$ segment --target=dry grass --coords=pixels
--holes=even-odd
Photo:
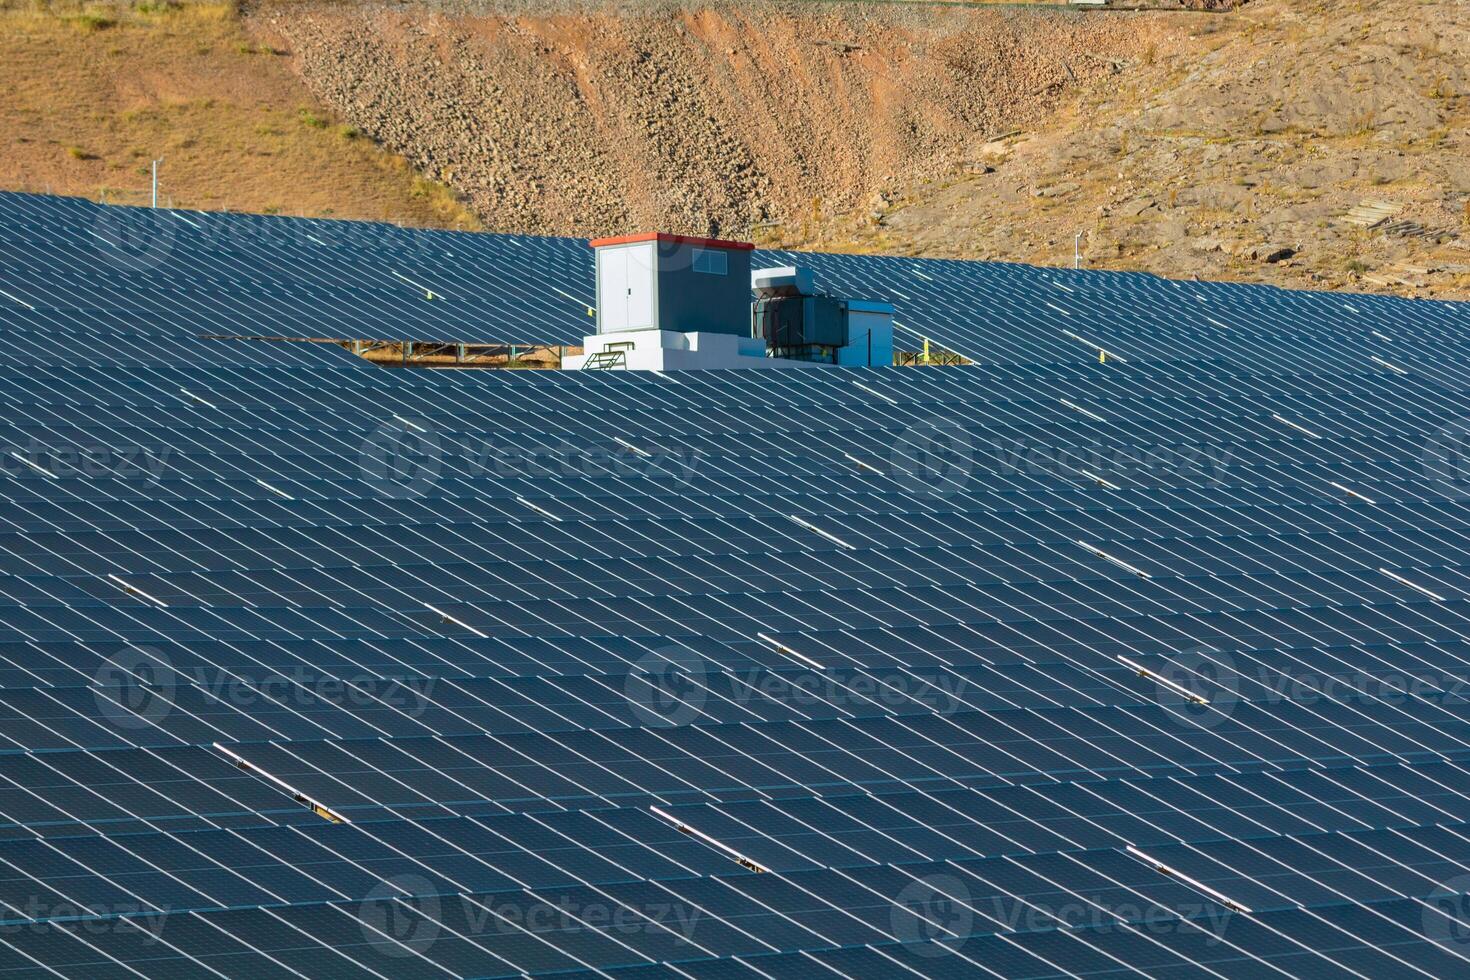
[[[359,218],[448,227],[479,227],[475,218],[446,187],[420,178],[404,160],[386,152],[319,105],[291,71],[287,56],[245,31],[233,4],[171,0],[96,3],[77,0],[0,0],[0,187],[140,203],[148,196],[150,160],[161,156],[161,196],[181,206]]]

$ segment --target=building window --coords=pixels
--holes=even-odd
[[[693,249],[693,271],[701,273],[724,276],[728,274],[728,257],[724,252],[700,249]]]

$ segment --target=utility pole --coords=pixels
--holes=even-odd
[[[152,160],[152,207],[157,209],[158,203],[158,166],[162,162],[162,158]]]
[[[1080,270],[1081,266],[1080,243],[1084,233],[1083,231],[1077,231],[1074,237],[1074,269]]]

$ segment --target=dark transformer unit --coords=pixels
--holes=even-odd
[[[768,356],[833,364],[867,365],[892,363],[892,308],[889,304],[850,300],[816,293],[811,272],[799,266],[755,271],[751,280],[757,298],[752,308],[752,335],[766,340]]]

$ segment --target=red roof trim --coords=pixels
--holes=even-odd
[[[589,245],[594,249],[609,246],[656,241],[661,243],[686,244],[731,250],[754,250],[754,244],[733,241],[659,233],[654,232],[595,239],[589,241]]]

